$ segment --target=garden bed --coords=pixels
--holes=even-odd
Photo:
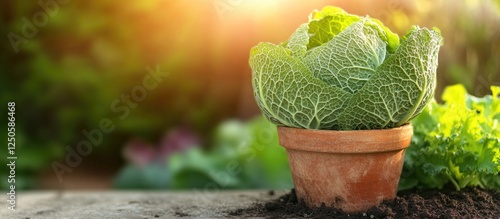
[[[500,216],[500,191],[486,190],[478,188],[466,188],[458,192],[452,188],[444,188],[441,190],[419,190],[415,189],[399,192],[397,197],[392,201],[385,201],[377,207],[373,207],[366,212],[358,213],[346,213],[337,209],[323,207],[312,209],[308,208],[296,198],[294,190],[272,201],[265,203],[258,203],[248,208],[243,209],[239,209],[229,212],[230,216],[249,217],[282,218],[496,218]],[[273,196],[273,190],[268,193]]]

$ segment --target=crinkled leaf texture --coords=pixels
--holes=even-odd
[[[438,31],[415,27],[400,41],[397,35],[391,32],[377,20],[350,15],[338,8],[328,7],[310,17],[311,21],[299,27],[286,44],[275,45],[270,43],[261,43],[251,50],[250,61],[253,76],[252,80],[255,98],[264,115],[275,124],[283,126],[311,129],[348,130],[365,129],[381,129],[401,126],[420,113],[433,96],[439,47],[442,43],[442,39]]]

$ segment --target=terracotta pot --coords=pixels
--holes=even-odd
[[[347,212],[357,212],[366,210],[379,204],[384,200],[389,200],[395,198],[404,160],[405,149],[410,145],[413,129],[411,124],[407,124],[401,127],[390,129],[346,131],[318,130],[312,130],[283,127],[278,127],[279,142],[286,149],[297,196],[301,199],[310,207],[319,207],[323,203],[329,207],[339,208]]]

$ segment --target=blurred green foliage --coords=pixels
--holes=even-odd
[[[293,187],[293,185],[285,151],[279,144],[277,135],[276,126],[268,121],[263,117],[258,117],[246,123],[234,120],[227,121],[219,125],[215,130],[215,138],[209,150],[205,150],[201,147],[195,147],[173,154],[168,158],[166,163],[153,162],[142,167],[130,164],[124,168],[115,180],[114,187],[122,189],[155,188],[186,189],[196,188],[201,189],[231,189],[254,188],[265,188],[284,189]]]
[[[169,8],[172,16],[181,13],[182,6],[177,2],[153,1],[122,4],[115,1],[106,0],[98,2],[74,1],[60,6],[56,16],[50,17],[47,25],[37,28],[37,34],[19,47],[19,52],[15,53],[12,46],[5,39],[1,46],[2,54],[0,58],[0,103],[16,102],[16,110],[17,153],[19,157],[17,168],[18,181],[27,182],[18,184],[18,188],[32,188],[40,171],[49,169],[52,161],[64,158],[66,145],[74,147],[77,142],[85,138],[81,131],[97,128],[101,119],[106,118],[113,119],[116,130],[103,138],[102,147],[94,147],[93,160],[105,158],[110,165],[120,165],[119,154],[122,145],[132,136],[139,136],[146,139],[153,139],[160,135],[165,128],[174,124],[188,123],[200,130],[207,129],[212,121],[216,121],[225,110],[215,113],[215,103],[211,99],[199,100],[203,91],[202,80],[193,80],[193,78],[203,79],[193,69],[192,62],[199,62],[204,58],[195,55],[204,42],[203,41],[181,44],[187,33],[197,30],[196,18],[183,13],[178,16],[184,17],[182,24],[174,25],[170,22],[164,22],[165,17],[162,9]],[[146,99],[136,108],[130,108],[130,113],[123,121],[118,117],[123,114],[112,112],[111,107],[112,103],[124,94],[128,96],[135,86],[141,86],[144,77],[148,74],[146,67],[156,68],[157,64],[162,71],[171,74],[157,87],[148,93]],[[32,23],[32,15],[42,11],[37,1],[3,1],[1,4],[2,20],[0,35],[6,36],[11,32],[21,36],[25,18]],[[6,142],[6,128],[0,131],[0,140]],[[6,174],[6,168],[1,168],[0,175]],[[6,117],[2,117],[2,128],[6,123]],[[0,113],[6,112],[6,107],[0,107]],[[5,156],[0,158],[3,164]],[[170,34],[173,29],[177,34]]]

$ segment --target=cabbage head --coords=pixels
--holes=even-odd
[[[326,6],[323,10],[312,13],[308,23],[300,25],[287,42],[277,45],[269,43],[261,43],[252,48],[249,61],[252,72],[252,83],[256,102],[267,119],[280,126],[310,129],[340,130],[379,129],[393,128],[403,125],[419,114],[433,97],[436,83],[436,71],[438,63],[438,54],[442,41],[439,31],[415,26],[401,39],[378,20],[349,14],[339,8]]]

